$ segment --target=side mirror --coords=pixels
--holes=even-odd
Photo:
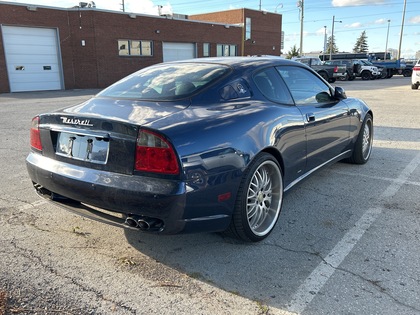
[[[343,88],[339,87],[335,87],[334,93],[334,97],[339,100],[346,99],[347,97],[345,92]]]

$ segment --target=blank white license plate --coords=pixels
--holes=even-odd
[[[89,162],[102,164],[106,164],[108,156],[109,148],[109,139],[105,138],[85,135],[79,135],[70,133],[60,132],[58,136],[56,154],[67,157],[72,159],[81,160]]]

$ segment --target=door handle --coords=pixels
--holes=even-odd
[[[306,117],[307,122],[314,122],[315,120],[315,115],[312,113],[308,113],[307,112]]]

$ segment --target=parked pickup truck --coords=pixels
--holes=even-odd
[[[293,59],[294,60],[306,64],[314,70],[319,74],[327,81],[331,83],[335,82],[336,80],[347,76],[346,70],[346,66],[334,65],[328,65],[324,64],[319,58],[311,57],[301,57]]]
[[[385,68],[387,78],[391,78],[394,75],[399,73],[399,71],[404,71],[406,67],[405,61],[404,59],[390,60],[379,60],[374,57],[376,56],[370,56],[369,61],[373,63],[373,65],[378,66]]]
[[[329,60],[324,62],[325,65],[329,65],[334,66],[338,65],[339,66],[346,66],[346,76],[340,78],[338,79],[343,81],[347,80],[351,81],[355,79],[359,72],[360,66],[356,65],[351,59],[340,59],[336,60]]]

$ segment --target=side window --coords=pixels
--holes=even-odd
[[[331,95],[330,87],[327,85],[318,77],[309,70],[301,67],[291,66],[281,66],[276,68],[285,82],[291,93],[295,103],[298,105],[321,104],[330,103],[336,100]]]
[[[289,105],[293,105],[293,100],[285,84],[279,75],[274,68],[268,68],[255,74],[253,78],[254,82],[261,93],[267,98],[275,102]]]

